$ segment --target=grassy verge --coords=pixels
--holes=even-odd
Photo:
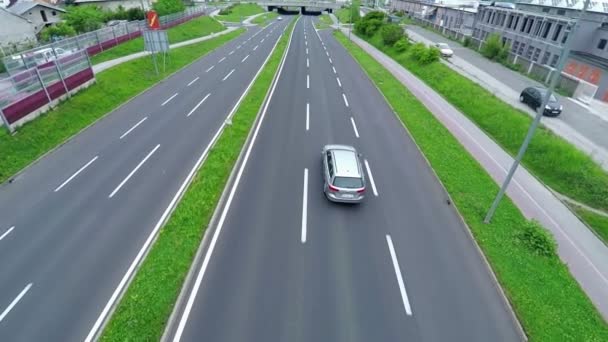
[[[101,341],[159,341],[187,274],[189,268],[232,169],[258,113],[287,45],[294,21],[282,36],[275,51],[236,112],[231,126],[227,127],[212,150],[165,226],[161,230],[158,238],[123,298],[102,336]]]
[[[321,14],[323,15],[319,16],[318,20],[315,24],[315,27],[318,29],[325,29],[330,27],[333,23],[329,15],[327,14]]]
[[[250,16],[260,13],[264,12],[263,8],[256,4],[250,3],[245,3],[239,4],[232,5],[225,9],[220,12],[220,15],[216,16],[216,19],[220,21],[231,22],[239,22],[245,19]]]
[[[422,65],[412,57],[409,51],[399,53],[393,48],[384,45],[380,36],[377,35],[367,40],[395,60],[430,86],[475,123],[506,150],[515,156],[533,119],[529,115],[507,104],[482,87],[441,63]],[[588,156],[560,137],[554,134],[542,126],[536,133],[523,160],[524,165],[547,185],[568,197],[597,209],[608,210],[608,174]]]
[[[172,51],[170,62],[166,65],[166,71],[157,76],[149,59],[139,59],[128,62],[107,70],[96,75],[97,83],[82,91],[63,103],[54,110],[20,127],[17,134],[13,136],[9,135],[4,129],[0,130],[0,184],[45,153],[59,145],[84,128],[142,91],[152,86],[169,75],[221,45],[243,33],[243,28],[225,35]]]
[[[364,51],[350,42],[342,33],[336,32],[336,37],[349,51],[379,88],[420,147],[451,196],[492,266],[502,286],[510,300],[531,341],[608,341],[608,327],[567,269],[555,254],[541,255],[521,238],[530,224],[509,199],[505,198],[491,224],[483,224],[483,216],[498,189],[497,185],[451,134],[395,77]],[[535,233],[543,228],[535,227]]]
[[[169,41],[172,44],[192,39],[201,37],[224,30],[226,28],[214,19],[206,16],[203,16],[171,28],[167,30]],[[144,45],[143,38],[139,37],[124,43],[105,51],[91,57],[91,63],[94,65],[103,62],[143,51]]]
[[[277,12],[269,12],[265,14],[254,18],[251,22],[254,24],[261,25],[265,25],[279,16]]]
[[[603,241],[604,243],[608,244],[608,217],[600,215],[590,211],[578,206],[572,206],[575,211],[595,232]]]

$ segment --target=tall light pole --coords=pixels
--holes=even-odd
[[[585,14],[590,3],[590,0],[586,0],[580,15],[576,20],[574,26],[570,32],[565,43],[560,55],[558,64],[555,70],[555,74],[552,78],[548,89],[524,140],[524,141],[509,171],[505,180],[491,206],[484,220],[484,223],[489,223],[510,183],[510,182],[524,155],[536,129],[540,121],[546,106],[550,98],[559,79],[571,49],[571,44],[574,38],[576,30],[580,24],[580,20]]]

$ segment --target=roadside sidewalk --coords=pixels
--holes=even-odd
[[[110,68],[123,63],[136,59],[150,55],[150,52],[144,51],[125,56],[115,59],[104,62],[93,66],[93,72],[96,74]],[[229,27],[225,29],[225,30],[205,36],[169,45],[171,49],[185,46],[197,43],[217,37],[231,32],[237,29],[239,27]]]
[[[514,89],[499,79],[494,75],[487,72],[456,54],[447,61],[442,59],[442,63],[486,89],[505,102],[518,109],[519,109],[533,117],[536,113],[527,106],[519,102],[519,96],[522,89]],[[608,149],[591,140],[588,136],[583,135],[580,130],[573,127],[561,117],[555,118],[544,117],[541,123],[546,127],[559,136],[563,138],[590,156],[604,169],[608,171]],[[411,40],[431,45],[436,42],[425,37],[409,28],[405,29]],[[593,111],[591,108],[588,113],[575,113],[580,120],[580,115],[593,115]],[[573,114],[567,112],[570,108],[565,105],[564,116]],[[569,98],[561,97],[563,101],[574,101]],[[534,85],[536,82],[529,80],[529,85]]]
[[[608,248],[547,188],[524,168],[520,167],[514,176],[513,182],[507,192],[509,197],[528,219],[536,219],[554,235],[558,243],[558,252],[562,260],[605,319],[608,319],[608,261]],[[503,182],[514,159],[472,122],[433,90],[392,59],[352,33],[351,39],[386,68],[424,104],[428,109],[459,141],[499,185]],[[342,32],[348,34],[348,30],[341,28]]]

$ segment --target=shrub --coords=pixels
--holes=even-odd
[[[370,11],[372,12],[368,12],[362,19],[362,20],[366,20],[377,19],[383,21],[384,21],[385,17],[385,15],[383,12],[377,11]]]
[[[68,6],[66,9],[66,13],[62,15],[62,17],[67,25],[71,26],[76,32],[81,33],[92,31],[101,28],[102,25],[105,18],[104,12],[97,6],[85,5],[87,6]]]
[[[481,50],[482,55],[488,58],[493,60],[497,59],[500,54],[501,50],[503,49],[503,45],[501,40],[501,36],[497,33],[492,33],[485,41]]]
[[[48,42],[56,39],[60,39],[76,35],[76,32],[73,27],[64,22],[59,22],[57,24],[45,27],[40,33],[39,37],[41,42]]]
[[[154,2],[152,6],[155,11],[161,16],[169,14],[177,13],[185,10],[185,6],[181,0],[159,0]]]
[[[381,34],[384,44],[388,45],[389,46],[393,46],[403,35],[403,30],[399,25],[393,24],[388,24],[381,27]]]
[[[433,47],[427,47],[426,50],[422,56],[423,57],[419,60],[421,64],[428,64],[439,61],[441,55],[439,50],[437,48]]]
[[[370,37],[374,35],[383,24],[384,23],[380,20],[376,19],[371,19],[367,20],[363,19],[358,21],[355,24],[355,30],[360,34]]]
[[[516,240],[530,250],[534,254],[545,257],[555,257],[556,255],[557,245],[553,236],[536,221],[527,221],[516,235]]]
[[[411,51],[411,55],[414,59],[419,61],[423,56],[424,55],[426,50],[426,46],[422,43],[418,42],[413,45],[410,50]]]
[[[410,46],[411,45],[409,41],[406,37],[401,37],[394,45],[394,46],[397,52],[405,52]]]
[[[135,8],[131,8],[127,10],[127,19],[130,21],[139,20],[143,20],[145,16],[144,10],[138,7],[137,7]]]
[[[472,41],[470,37],[468,37],[468,36],[464,38],[463,45],[464,47],[468,47],[471,46]]]

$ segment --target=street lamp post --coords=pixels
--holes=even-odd
[[[537,127],[540,122],[542,115],[558,81],[571,49],[571,44],[575,35],[575,33],[580,23],[580,19],[584,16],[590,3],[590,0],[586,0],[584,4],[583,8],[572,29],[568,36],[560,55],[555,74],[551,80],[549,87],[546,93],[526,136],[510,169],[505,180],[493,202],[484,220],[486,224],[490,222],[505,192],[509,185],[511,180],[523,157]]]

